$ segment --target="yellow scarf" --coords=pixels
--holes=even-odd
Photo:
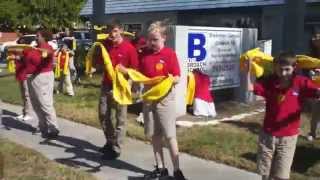
[[[57,59],[57,63],[55,67],[55,76],[56,78],[60,78],[61,74],[60,63],[61,65],[61,60],[62,52],[59,52],[58,55]],[[63,74],[66,75],[69,73],[69,52],[66,52],[65,55],[65,60],[63,70]]]
[[[189,72],[188,75],[187,91],[186,98],[186,104],[188,105],[192,105],[193,103],[195,92],[195,78],[193,73],[191,72]]]
[[[108,78],[112,80],[113,90],[113,97],[118,104],[125,105],[131,104],[133,103],[132,99],[131,86],[128,81],[120,71],[118,67],[113,68],[111,60],[109,55],[103,44],[99,42],[95,42],[89,51],[86,57],[86,73],[91,75],[92,69],[92,61],[94,52],[96,47],[100,47],[104,64],[105,71]],[[128,75],[131,80],[136,83],[141,83],[145,85],[154,85],[148,91],[142,94],[141,98],[145,101],[156,101],[160,99],[166,95],[170,90],[173,84],[174,78],[171,76],[166,77],[164,76],[149,78],[145,76],[139,72],[133,69],[128,68]]]
[[[274,58],[273,57],[262,52],[259,48],[255,48],[255,49],[250,50],[241,55],[240,60],[240,69],[243,70],[244,68],[244,62],[247,60],[252,59],[251,64],[252,68],[251,69],[251,73],[252,73],[258,78],[265,74],[267,75],[272,73],[272,63]],[[297,55],[297,66],[301,69],[309,69],[320,68],[320,59],[316,58],[314,58],[304,55]]]

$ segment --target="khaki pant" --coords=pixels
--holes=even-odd
[[[99,103],[99,118],[108,144],[112,144],[114,146],[114,150],[118,152],[119,154],[121,151],[121,146],[126,135],[126,130],[127,110],[127,106],[121,105],[120,105],[113,99],[113,95],[110,87],[106,86],[107,85],[102,85],[101,88],[101,93]]]
[[[53,104],[53,96],[54,78],[54,74],[51,70],[50,72],[41,73],[37,75],[31,75],[27,80],[31,103],[34,110],[38,118],[40,131],[43,133],[47,133],[54,129],[58,129],[58,125],[56,117],[56,113]]]
[[[314,100],[312,103],[312,117],[310,123],[310,135],[314,136],[312,137],[317,137],[317,131],[320,121],[320,101],[318,100]]]
[[[33,116],[33,110],[30,98],[29,90],[28,89],[27,80],[23,80],[25,81],[20,82],[20,89],[21,95],[23,102],[23,114],[24,116],[28,115],[29,116]]]
[[[281,137],[276,137],[268,134],[262,131],[259,138],[258,148],[257,165],[258,174],[259,172],[262,176],[275,178],[288,179],[290,178],[290,173],[297,142],[298,135]]]
[[[145,132],[146,136],[150,137],[155,136],[162,136],[166,138],[176,138],[176,122],[175,101],[175,91],[174,86],[170,91],[164,98],[157,102],[144,102],[143,105],[143,113]]]
[[[67,74],[68,75],[64,75],[63,71],[61,71],[61,77],[59,78],[58,89],[61,92],[63,92],[64,88],[64,83],[65,85],[65,87],[68,95],[72,95],[73,97],[74,93],[73,86],[72,84],[70,70],[69,70]]]

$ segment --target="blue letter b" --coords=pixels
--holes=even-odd
[[[188,36],[188,57],[191,58],[195,58],[196,61],[201,61],[205,59],[206,55],[206,51],[204,47],[206,42],[205,36],[203,34],[197,33],[189,33]],[[195,44],[195,40],[197,40],[200,42],[196,44]],[[197,51],[200,53],[197,55],[195,55],[196,50]]]

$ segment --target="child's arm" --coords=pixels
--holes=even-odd
[[[250,92],[254,91],[254,87],[250,71],[251,71],[251,60],[247,60],[246,62],[245,60],[245,69],[247,80],[247,88],[249,92]]]
[[[252,66],[251,62],[252,60],[250,59],[245,62],[245,70],[247,78],[247,88],[249,92],[253,92],[255,94],[259,96],[261,96],[265,97],[265,83],[264,81],[260,81],[256,82],[254,77],[252,77],[251,70]]]
[[[174,80],[173,83],[176,84],[180,81],[180,76],[174,76]]]

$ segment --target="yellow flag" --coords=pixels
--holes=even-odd
[[[310,56],[302,55],[297,55],[297,66],[302,69],[311,69],[320,68],[320,59],[311,57]]]
[[[195,78],[193,73],[191,72],[189,72],[188,75],[187,93],[186,96],[186,104],[188,105],[192,105],[194,100],[195,90]]]
[[[7,59],[8,63],[7,61],[7,68],[9,73],[14,73],[16,71],[15,62],[13,59]]]
[[[262,52],[259,48],[255,48],[246,52],[240,56],[240,69],[243,70],[244,68],[245,61],[249,60],[249,59],[253,60],[251,62],[252,69],[251,67],[251,73],[253,73],[258,78],[265,74],[271,74],[272,72],[272,67],[273,57]]]

